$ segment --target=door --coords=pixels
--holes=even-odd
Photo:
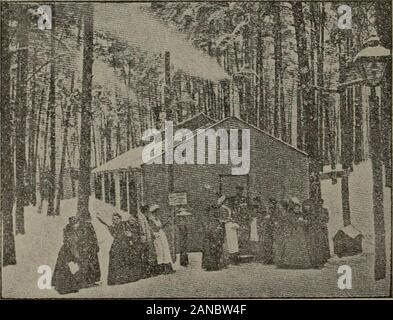
[[[243,197],[244,196],[248,198],[249,182],[249,175],[220,175],[220,193],[224,195],[228,198],[234,196],[236,193],[236,187],[241,185],[244,189]]]

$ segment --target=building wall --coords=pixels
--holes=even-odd
[[[249,182],[247,193],[250,198],[259,195],[265,205],[269,197],[274,197],[279,200],[297,196],[301,201],[307,198],[309,193],[308,174],[308,158],[302,153],[268,136],[236,119],[232,118],[215,127],[215,129],[221,128],[228,129],[238,129],[249,128],[251,132],[251,145]],[[190,251],[201,251],[203,236],[201,222],[204,214],[214,198],[214,194],[220,191],[220,175],[231,175],[232,164],[200,165],[183,165],[173,164],[174,192],[187,192],[188,198],[188,208],[193,213],[190,230],[192,234],[189,244]],[[171,209],[168,205],[168,165],[143,165],[145,202],[149,205],[155,203],[159,204],[163,210],[164,219],[168,219],[171,215]],[[230,181],[244,181],[244,176],[236,176]],[[172,229],[168,226],[167,233],[171,233]],[[205,189],[205,185],[210,185],[210,190]]]

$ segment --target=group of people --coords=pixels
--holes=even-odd
[[[172,268],[172,259],[168,240],[164,230],[165,225],[170,221],[163,223],[160,218],[160,209],[158,205],[152,205],[151,207],[143,206],[136,216],[132,216],[125,221],[119,213],[113,213],[111,223],[106,222],[103,216],[98,213],[96,219],[106,226],[113,239],[109,253],[109,261],[107,281],[108,285],[117,285],[136,281],[143,278],[174,272]],[[81,289],[97,285],[101,277],[100,267],[98,257],[99,248],[96,234],[90,221],[72,216],[63,231],[63,243],[59,252],[52,280],[52,286],[61,294],[76,292]]]
[[[237,186],[235,196],[219,195],[204,212],[202,221],[203,231],[202,266],[206,271],[219,270],[231,264],[239,264],[244,258],[253,260],[266,264],[274,264],[280,268],[322,268],[330,256],[328,232],[327,225],[329,216],[322,199],[318,201],[306,200],[301,204],[296,197],[286,200],[278,201],[274,198],[269,198],[268,205],[264,206],[259,196],[249,201],[243,194],[243,187]],[[131,216],[125,221],[119,213],[113,213],[111,224],[107,222],[101,214],[97,213],[97,218],[108,230],[113,239],[110,249],[107,281],[108,285],[117,285],[136,281],[140,279],[174,272],[172,265],[173,261],[169,243],[164,228],[169,222],[174,222],[177,229],[176,233],[177,247],[180,254],[180,265],[186,267],[188,263],[189,221],[190,212],[182,208],[177,210],[174,221],[171,216],[167,221],[163,221],[163,215],[158,205],[142,206],[135,216]],[[82,217],[71,217],[63,232],[63,243],[59,252],[51,284],[61,294],[76,292],[81,289],[97,285],[101,277],[98,255],[99,249],[96,233],[90,220]]]
[[[323,205],[323,199],[315,200],[308,199],[301,203],[295,196],[289,200],[278,201],[274,198],[269,198],[268,206],[262,205],[261,197],[256,197],[249,202],[243,195],[243,188],[238,185],[236,195],[232,197],[220,196],[212,205],[207,208],[204,221],[204,240],[202,265],[205,270],[219,270],[231,264],[238,264],[244,259],[250,259],[266,264],[274,264],[279,268],[305,269],[310,268],[322,268],[330,257],[329,240],[327,224],[329,219],[328,211]]]

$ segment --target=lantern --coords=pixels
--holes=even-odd
[[[359,72],[362,77],[366,81],[369,86],[374,87],[380,84],[380,83],[383,78],[386,66],[390,58],[390,52],[391,51],[380,45],[379,37],[373,36],[366,41],[365,46],[356,56],[354,60],[354,64],[356,65]]]

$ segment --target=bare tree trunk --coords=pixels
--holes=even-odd
[[[94,166],[96,167],[98,166],[100,162],[99,161],[99,155],[96,140],[96,131],[93,122],[92,129],[92,140],[94,151]]]
[[[325,43],[325,19],[324,4],[316,3],[310,3],[312,11],[312,19],[315,32],[316,54],[317,52],[316,67],[316,82],[318,87],[324,87],[324,63],[325,55],[324,57]],[[318,122],[318,145],[319,143],[318,152],[319,170],[323,172],[323,166],[325,162],[324,155],[324,147],[325,149],[324,141],[325,137],[324,133],[325,125],[325,114],[326,104],[325,93],[322,89],[317,92],[317,98],[316,102]]]
[[[275,63],[274,98],[274,134],[276,137],[280,137],[285,141],[286,133],[286,126],[284,106],[282,99],[282,77],[283,73],[282,62],[282,45],[281,32],[282,26],[280,12],[280,3],[274,3],[274,17],[275,21],[274,26],[274,55]]]
[[[307,52],[307,43],[305,25],[302,2],[292,2],[292,12],[294,20],[298,56],[300,88],[302,93],[301,96],[304,112],[305,138],[305,148],[310,158],[310,196],[313,201],[320,199],[321,195],[318,158],[318,137],[315,133],[318,129],[318,118],[317,120],[314,104],[314,93],[311,87],[312,83],[311,71],[307,55],[303,53]]]
[[[16,227],[16,234],[25,234],[24,215],[24,209],[26,197],[25,177],[26,163],[26,145],[25,141],[26,135],[26,116],[27,94],[27,83],[26,83],[28,71],[28,32],[27,10],[24,5],[19,5],[18,28],[17,35],[19,47],[24,49],[19,50],[17,54],[17,76],[16,99],[16,139],[15,143],[16,149]]]
[[[370,100],[371,104],[370,109],[370,148],[373,178],[373,206],[374,222],[375,244],[375,280],[385,279],[386,275],[386,248],[384,212],[383,193],[383,163],[381,158],[382,152],[382,136],[380,118],[380,108],[374,86],[371,90]]]
[[[165,85],[164,94],[165,106],[164,106],[166,114],[166,120],[172,121],[173,120],[173,116],[171,106],[171,98],[170,89],[171,85],[170,64],[170,52],[166,50],[165,55],[164,61],[165,79]]]
[[[252,85],[251,82],[252,76],[250,75],[245,77],[244,86],[244,97],[245,107],[244,109],[246,122],[247,121],[252,124],[255,124],[255,113],[253,109],[252,95],[251,90]],[[244,52],[244,65],[248,68],[252,68],[251,63],[252,59],[251,58],[251,34],[250,29],[248,25],[246,25],[243,32]]]
[[[50,173],[48,176],[48,203],[47,216],[55,216],[55,199],[56,187],[55,189],[56,181],[56,59],[54,59],[56,53],[55,42],[56,29],[55,28],[56,24],[55,13],[55,7],[53,4],[52,9],[52,18],[53,16],[51,35],[52,33],[51,42],[51,56],[52,60],[50,66],[50,73],[49,96],[48,106],[50,118],[49,120],[50,122]]]
[[[0,239],[3,239],[2,262],[3,267],[16,264],[15,241],[14,237],[13,222],[14,185],[13,154],[11,142],[12,122],[12,114],[10,96],[10,78],[11,56],[9,52],[10,39],[9,28],[9,7],[8,3],[1,2],[1,50],[2,54],[0,67],[1,85],[1,154],[0,152],[2,170],[1,171],[1,201],[2,225]]]
[[[49,133],[49,116],[50,118],[49,109],[49,104],[46,111],[44,139],[43,161],[43,162],[42,166],[38,166],[40,167],[40,173],[39,171],[40,179],[40,189],[39,187],[40,195],[40,203],[38,208],[37,213],[41,214],[42,212],[43,201],[44,199],[47,195],[47,172],[46,168],[47,154],[48,139]],[[37,157],[38,159],[38,154]]]
[[[80,160],[79,173],[78,203],[76,208],[78,208],[77,215],[82,218],[86,219],[90,219],[89,207],[91,163],[91,129],[92,117],[91,113],[92,93],[92,79],[93,75],[92,71],[93,61],[93,45],[94,31],[93,14],[94,7],[88,3],[86,12],[84,14],[83,57],[82,99],[81,118]]]
[[[297,123],[296,136],[297,140],[296,142],[297,146],[300,150],[304,150],[304,131],[303,114],[302,97],[301,88],[298,84],[296,94],[296,98],[297,104],[296,102],[297,114]]]
[[[108,161],[112,159],[112,132],[111,125],[112,127],[112,122],[110,119],[106,121],[106,127],[104,128],[106,145],[106,161]]]
[[[362,89],[361,85],[357,85],[355,88],[355,142],[354,159],[354,163],[356,164],[360,163],[363,159],[363,130],[362,132],[363,124],[363,104]]]
[[[34,190],[34,195],[36,205],[37,203],[37,182],[36,178],[37,174],[38,156],[38,151],[39,141],[41,126],[41,116],[44,103],[45,95],[45,89],[42,89],[40,99],[39,106],[37,123],[35,133],[34,152],[32,168],[31,167],[32,173],[31,172],[32,178],[32,186]]]
[[[66,105],[66,109],[65,118],[63,123],[64,129],[63,136],[62,151],[60,168],[59,175],[58,190],[56,200],[56,204],[55,215],[60,215],[60,207],[61,201],[64,197],[63,193],[64,189],[64,172],[66,156],[66,151],[68,147],[68,133],[69,121],[71,113],[71,107],[72,101],[69,101],[67,107]],[[74,87],[74,72],[71,79],[70,96],[72,96]]]
[[[35,176],[36,170],[33,169],[34,165],[34,153],[35,137],[37,134],[35,124],[37,116],[36,110],[37,102],[37,94],[36,83],[33,78],[31,93],[31,108],[29,118],[29,130],[30,134],[28,136],[28,169],[29,175],[28,179],[29,195],[29,201],[34,207],[36,204],[36,195]],[[34,59],[36,59],[36,55],[35,53]],[[35,72],[35,67],[32,71]],[[38,113],[41,111],[39,109]]]

